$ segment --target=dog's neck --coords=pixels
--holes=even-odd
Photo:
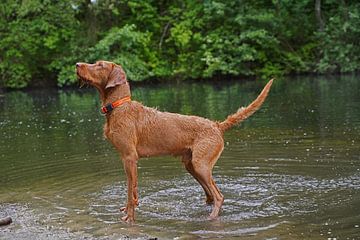
[[[127,97],[131,97],[130,87],[128,83],[126,82],[125,84],[117,85],[117,86],[106,89],[105,89],[103,93],[100,92],[101,95],[102,105],[105,105],[116,101],[122,98]]]

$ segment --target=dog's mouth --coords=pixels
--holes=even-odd
[[[90,85],[90,81],[84,78],[79,78],[80,84],[80,88],[84,87],[85,85],[88,86]]]
[[[85,85],[88,86],[92,83],[91,82],[89,79],[85,78],[79,74],[78,70],[77,72],[77,77],[79,81],[80,87],[81,88],[85,86]]]

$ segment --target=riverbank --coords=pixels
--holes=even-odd
[[[70,240],[74,239],[83,240],[110,240],[129,239],[144,240],[157,239],[149,236],[145,236],[141,237],[137,236],[120,235],[119,233],[113,235],[101,236],[97,236],[81,231],[72,231],[70,228],[62,226],[61,223],[57,223],[48,219],[44,212],[41,212],[41,209],[33,209],[30,204],[10,203],[0,203],[0,213],[13,217],[13,224],[5,226],[0,226],[0,239],[14,240],[19,239],[19,240],[26,239],[49,240]]]
[[[0,229],[1,235],[0,239],[29,239],[50,240],[73,239],[88,239],[89,236],[84,235],[75,233],[70,233],[67,229],[63,229],[60,227],[55,227],[50,225],[39,216],[36,211],[27,205],[23,205],[16,203],[12,204],[8,203],[0,203],[0,213],[2,214],[6,213],[6,215],[11,216],[14,220],[12,224],[7,226],[1,226]]]
[[[220,84],[230,84],[234,82],[240,82],[257,81],[266,82],[272,78],[264,79],[260,79],[256,77],[227,75],[217,75],[209,78],[187,79],[172,78],[168,79],[162,78],[151,78],[147,80],[141,81],[133,81],[129,80],[130,85],[134,87],[139,87],[154,86],[163,84],[168,85],[177,85],[183,83],[197,83]],[[321,74],[313,73],[291,74],[284,75],[274,78],[277,80],[287,80],[303,78],[325,78],[332,79],[342,77],[348,77],[360,75],[360,72],[356,71],[351,73],[337,73]],[[6,92],[15,91],[28,91],[42,89],[65,90],[79,89],[81,84],[77,83],[69,86],[59,86],[54,83],[51,84],[33,85],[27,86],[23,88],[0,88],[0,96]],[[87,86],[82,87],[86,88]]]

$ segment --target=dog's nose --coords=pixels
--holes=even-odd
[[[80,63],[76,63],[76,66],[77,68],[80,67],[81,64]]]

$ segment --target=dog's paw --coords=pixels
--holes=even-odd
[[[133,224],[135,221],[134,217],[132,217],[128,215],[125,216],[121,218],[122,220],[123,221],[129,224]]]
[[[207,217],[207,220],[212,221],[219,219],[218,218],[218,216],[211,215]]]

